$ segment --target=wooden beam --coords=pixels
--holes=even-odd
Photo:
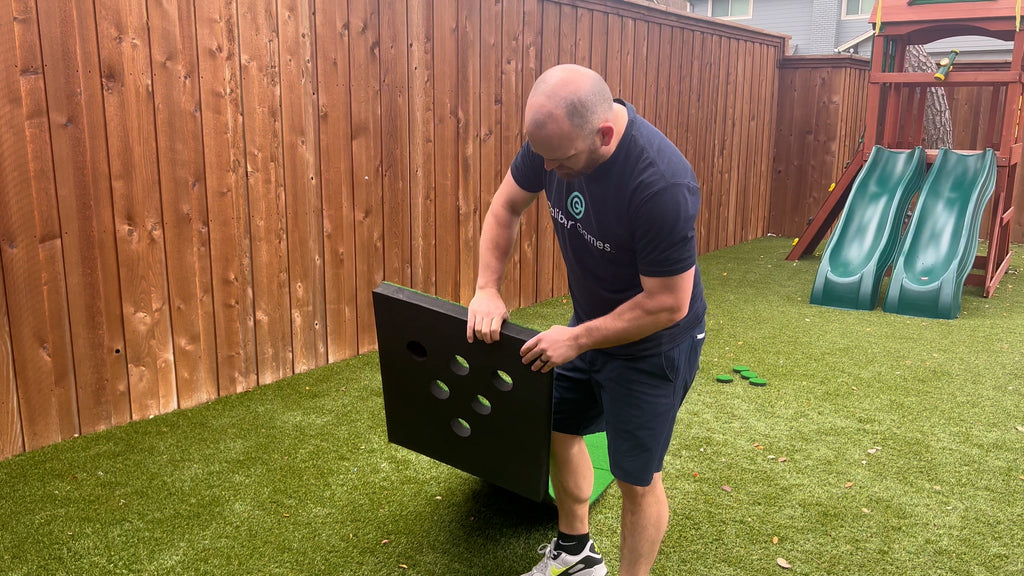
[[[997,84],[1008,84],[1022,81],[1022,74],[1018,71],[967,71],[957,72],[953,70],[944,82],[937,82],[932,73],[904,72],[890,73],[873,71],[869,77],[869,81],[874,84],[882,84],[905,85],[929,87],[946,87],[977,86]]]

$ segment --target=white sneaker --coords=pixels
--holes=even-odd
[[[531,571],[521,576],[607,576],[607,570],[602,557],[598,552],[592,540],[588,542],[586,548],[580,555],[572,556],[554,549],[555,539],[549,544],[541,545],[537,551],[544,557]]]

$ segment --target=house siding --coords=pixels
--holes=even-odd
[[[872,29],[867,17],[855,18],[841,18],[843,0],[752,0],[752,14],[750,18],[734,19],[737,23],[785,34],[791,36],[790,53],[804,55],[833,54],[836,48]],[[932,43],[927,46],[928,52],[938,58],[947,54],[954,48],[961,50],[960,58],[967,60],[1009,60],[1012,49],[1012,43],[976,36],[966,36]],[[709,0],[696,0],[692,5],[694,14],[709,15]],[[855,53],[867,56],[871,54],[871,38],[857,45]]]
[[[759,28],[791,36],[790,47],[791,51],[795,49],[803,53],[802,48],[809,44],[812,25],[812,14],[807,8],[807,0],[752,0],[752,16],[748,18],[729,19],[737,23]],[[693,12],[702,15],[709,15],[709,0],[696,0],[693,4]]]

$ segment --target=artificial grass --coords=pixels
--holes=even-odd
[[[945,321],[815,307],[807,304],[818,258],[786,263],[789,239],[766,238],[703,256],[700,260],[709,303],[708,334],[698,380],[682,408],[664,474],[674,516],[653,574],[763,574],[780,571],[775,558],[786,558],[793,574],[1024,574],[1024,431],[1024,385],[1018,375],[1024,352],[1024,293],[1019,252],[993,298],[982,299],[978,288],[966,288],[961,319]],[[532,551],[553,536],[555,513],[549,506],[530,502],[386,441],[377,358],[369,354],[215,402],[69,441],[0,462],[0,574],[316,574],[375,575],[520,574],[538,560]],[[592,508],[592,531],[615,573],[620,496],[613,487]],[[568,303],[559,298],[513,313],[513,320],[539,329],[568,318]],[[769,382],[756,388],[739,379],[723,385],[713,378],[737,364],[747,364]]]

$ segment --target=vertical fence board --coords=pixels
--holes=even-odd
[[[502,128],[501,123],[502,103],[502,8],[500,0],[481,1],[479,36],[480,50],[479,131],[479,161],[480,179],[478,202],[479,209],[478,226],[482,225],[503,172],[501,164]],[[507,306],[519,306],[518,274],[511,280],[507,268],[502,282],[503,298]],[[478,252],[469,271],[471,279],[476,281]],[[514,258],[518,261],[518,243],[513,245]],[[507,291],[514,285],[516,289],[512,294]]]
[[[634,71],[635,31],[636,24],[635,20],[628,18],[622,18],[621,23],[622,27],[620,44],[621,48],[619,73],[620,83],[620,97],[629,102],[635,104],[633,93],[633,75]]]
[[[480,60],[480,0],[460,0],[458,4],[459,23],[458,40],[458,107],[457,120],[459,149],[458,194],[459,285],[457,300],[467,306],[475,291],[476,270],[480,224],[480,191],[481,177],[479,159],[481,151],[479,116],[481,83]]]
[[[537,299],[543,301],[556,295],[554,280],[555,261],[561,258],[554,236],[554,232],[546,199],[538,199],[539,208],[537,232]],[[548,2],[543,2],[541,23],[543,43],[539,51],[541,60],[540,73],[560,62],[559,50],[560,10],[558,5]]]
[[[646,102],[648,55],[648,35],[649,23],[641,20],[635,22],[635,30],[633,40],[634,60],[631,68],[632,78],[632,103],[641,116],[647,117]]]
[[[319,5],[316,13],[320,151],[324,222],[324,252],[328,357],[332,363],[358,353],[357,330],[358,320],[356,259],[353,185],[350,79],[350,28],[348,18],[348,0],[340,0]]]
[[[293,351],[289,291],[287,240],[281,123],[281,103],[278,36],[276,7],[261,0],[238,0],[241,76],[252,256],[258,383],[266,384],[290,375],[293,369],[292,356]]]
[[[51,132],[55,179],[64,249],[64,264],[68,285],[75,287],[67,294],[74,354],[76,391],[82,433],[90,433],[130,421],[131,409],[128,392],[128,377],[115,236],[95,22],[92,3],[79,0],[73,2],[42,2],[38,4],[40,30]]]
[[[358,336],[359,352],[375,349],[376,334],[372,319],[372,290],[384,279],[381,153],[381,100],[379,78],[380,63],[379,50],[380,35],[378,4],[375,0],[353,0],[349,6],[352,113],[352,148],[354,207],[357,215],[355,232],[357,263],[357,309],[360,320]]]
[[[574,62],[582,66],[591,67],[593,16],[593,11],[579,7],[576,14],[576,23],[575,46],[574,48],[575,56]]]
[[[0,49],[7,53],[0,63],[4,70],[16,71],[0,89],[5,92],[0,108],[0,118],[12,118],[11,125],[5,122],[0,144],[0,255],[7,275],[7,294],[22,412],[24,440],[28,449],[71,437],[80,432],[60,226],[58,215],[44,72],[35,3],[23,0],[10,3],[7,18],[14,21],[14,32]]]
[[[607,20],[606,41],[594,44],[599,47],[603,45],[606,49],[606,68],[603,75],[614,97],[620,97],[622,93],[621,88],[621,69],[620,65],[622,54],[622,17],[616,14],[609,14]]]
[[[222,396],[251,389],[257,384],[252,262],[250,239],[251,231],[246,180],[244,130],[242,119],[241,80],[236,0],[218,0],[196,3],[196,20],[204,155],[209,225],[214,320],[216,329],[216,358],[218,370],[218,395]]]
[[[686,97],[685,91],[680,89],[679,74],[679,63],[681,48],[681,32],[680,28],[665,26],[664,33],[665,50],[662,73],[659,78],[658,90],[662,95],[658,102],[658,116],[664,132],[677,147],[681,150],[678,126],[677,108],[679,101]],[[664,95],[672,93],[676,97],[670,98]]]
[[[319,168],[318,109],[315,52],[315,33],[313,0],[278,0],[278,26],[280,41],[281,119],[284,165],[284,179],[293,353],[293,372],[303,372],[325,364],[327,357],[324,261],[323,207]]]
[[[97,20],[113,197],[124,314],[132,419],[147,418],[176,408],[178,404],[168,287],[165,236],[158,165],[150,45],[145,4],[126,0],[97,0]]]
[[[523,91],[525,70],[524,28],[526,19],[526,8],[522,0],[504,0],[502,4],[500,33],[502,45],[494,47],[500,51],[500,92],[501,103],[496,120],[500,123],[498,168],[500,177],[504,178],[508,168],[522,144],[522,113],[525,96]],[[522,216],[518,238],[508,265],[505,269],[501,291],[504,302],[510,307],[517,307],[536,299],[536,260],[534,252],[537,222],[537,211],[534,204]],[[527,0],[528,3],[534,4],[536,0]]]
[[[436,200],[434,138],[434,30],[432,4],[424,2],[416,2],[409,8],[408,25],[410,40],[409,67],[410,99],[410,144],[411,180],[410,193],[412,198],[410,219],[412,248],[411,286],[415,289],[430,293],[435,293],[436,260],[435,255],[435,204]]]
[[[436,296],[451,300],[458,300],[460,295],[460,262],[458,186],[459,158],[458,135],[458,68],[455,64],[459,62],[459,16],[455,0],[434,3],[434,87],[435,199],[436,248],[435,252],[436,272]]]
[[[18,396],[17,384],[12,347],[12,337],[10,329],[10,320],[7,310],[7,302],[2,260],[0,258],[0,460],[4,459],[23,452],[25,448]],[[5,109],[0,107],[0,119],[5,120],[9,118]],[[6,22],[0,22],[0,34],[6,33]]]
[[[515,72],[521,80],[521,89],[517,89],[515,93],[516,101],[514,110],[510,111],[515,132],[515,139],[505,152],[508,156],[505,164],[509,165],[520,148],[524,138],[522,123],[525,102],[537,78],[541,72],[542,60],[542,47],[540,40],[543,28],[543,15],[542,0],[525,0],[522,4],[522,21],[516,20],[514,26],[517,31],[521,46],[516,48],[516,52],[510,53],[513,57],[521,49],[521,65],[515,67]],[[521,274],[520,283],[520,306],[540,300],[539,240],[543,221],[549,217],[545,199],[542,194],[524,213],[520,229],[520,261],[518,265]],[[511,0],[515,3],[513,7],[518,6],[520,0]],[[502,134],[508,134],[507,126]]]
[[[658,101],[661,99],[657,87],[659,80],[664,68],[664,64],[661,60],[662,43],[661,38],[661,26],[657,24],[651,24],[648,29],[648,47],[646,59],[647,67],[645,87],[644,108],[647,119],[660,128],[666,128],[658,114]]]
[[[711,195],[713,199],[710,222],[711,226],[708,232],[709,251],[717,249],[720,244],[719,239],[727,219],[728,189],[723,186],[721,174],[724,150],[726,112],[728,68],[728,54],[729,38],[714,37],[713,41],[714,51],[719,57],[720,62],[727,62],[712,72],[712,89],[713,101],[717,103],[710,119],[708,135],[713,140],[708,147],[712,155],[708,160],[711,189],[719,192]]]
[[[603,76],[607,78],[608,67],[607,63],[608,59],[608,22],[609,14],[602,12],[592,12],[592,25],[590,53],[590,67]]]
[[[735,220],[734,237],[738,243],[751,239],[748,235],[751,224],[751,214],[757,212],[757,206],[753,199],[757,197],[749,192],[757,189],[757,181],[752,179],[754,168],[752,164],[752,149],[756,149],[758,143],[752,138],[751,127],[757,122],[752,110],[753,93],[752,72],[756,62],[750,55],[754,51],[749,43],[741,41],[738,59],[739,66],[736,89],[738,93],[736,111],[737,126],[735,131],[736,141],[734,148],[735,160],[734,167],[738,206],[738,212]]]
[[[737,136],[736,123],[738,99],[737,95],[738,59],[737,40],[731,38],[727,40],[728,48],[725,82],[723,87],[725,91],[722,142],[723,152],[719,169],[727,199],[726,213],[721,221],[723,228],[717,237],[718,245],[729,245],[735,242],[736,236],[738,203],[735,173],[736,164],[735,147]]]
[[[700,112],[700,107],[692,104],[702,100],[703,70],[707,68],[700,65],[702,58],[701,40],[703,36],[700,32],[688,31],[685,45],[689,49],[683,64],[683,76],[686,80],[686,104],[682,109],[686,119],[681,123],[685,133],[685,144],[683,150],[696,174],[701,191],[701,205],[695,226],[698,253],[705,253],[707,244],[706,230],[708,226],[709,184],[706,180],[703,162],[704,147],[701,143],[701,120],[707,115]]]
[[[157,150],[167,262],[167,271],[178,399],[179,407],[190,407],[217,398],[217,373],[209,246],[209,230],[200,107],[198,63],[195,26],[192,2],[188,0],[148,0],[148,18],[153,76]]]
[[[406,9],[403,2],[382,2],[380,16],[381,59],[380,85],[381,95],[384,256],[384,280],[407,286],[411,283],[411,202],[415,200],[409,193],[409,147],[409,39]]]

